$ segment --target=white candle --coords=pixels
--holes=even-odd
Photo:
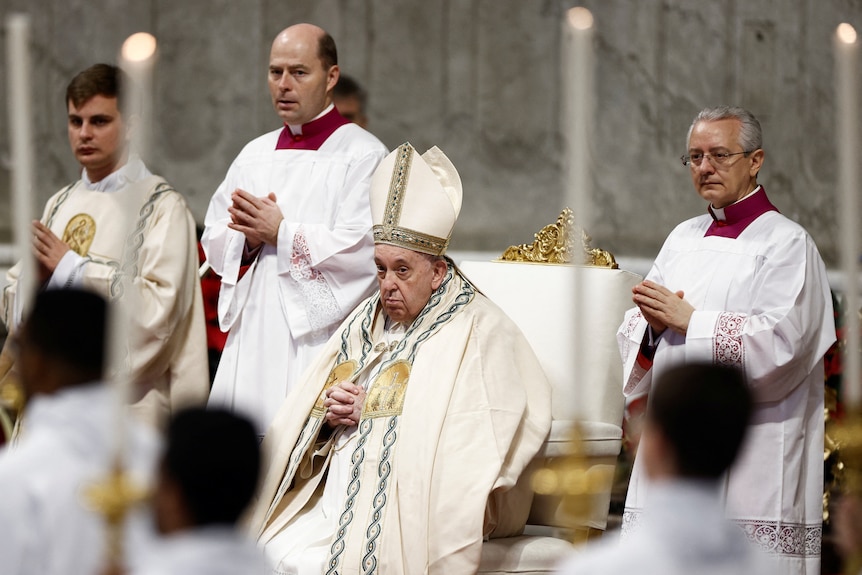
[[[32,131],[33,122],[31,104],[29,41],[30,20],[27,14],[12,14],[7,17],[7,77],[12,168],[11,186],[14,221],[14,235],[21,266],[21,272],[17,286],[18,308],[26,313],[29,309],[37,284],[35,275],[36,269],[32,248],[33,190],[34,157]]]
[[[126,420],[128,416],[127,408],[131,401],[133,395],[130,369],[128,316],[130,300],[129,280],[123,278],[120,283],[121,287],[125,292],[122,296],[111,300],[108,312],[107,338],[106,338],[108,370],[109,377],[114,388],[114,396],[116,403],[114,410],[114,434],[112,438],[115,458],[112,464],[122,468],[126,442]]]
[[[155,37],[148,33],[140,32],[129,36],[123,44],[121,52],[121,67],[127,74],[131,85],[125,86],[124,94],[125,108],[123,112],[126,119],[133,122],[132,130],[132,149],[145,160],[149,159],[148,155],[150,142],[150,127],[152,120],[152,77],[156,54],[157,44]]]
[[[858,279],[859,240],[858,233],[859,214],[858,189],[859,184],[858,171],[859,152],[858,137],[858,41],[855,29],[850,24],[842,23],[837,27],[834,41],[835,55],[835,80],[836,100],[838,183],[840,214],[841,259],[845,282],[846,324],[846,346],[844,350],[844,364],[842,392],[847,409],[858,409],[862,398],[862,382],[860,378],[860,358],[859,354],[860,338]]]
[[[109,371],[115,390],[117,404],[115,414],[116,419],[114,440],[116,464],[121,465],[126,441],[125,433],[126,407],[134,398],[130,359],[131,348],[134,340],[129,326],[130,316],[138,310],[137,293],[133,284],[135,278],[129,277],[128,254],[124,249],[121,259],[119,290],[122,295],[112,301],[109,318],[107,345]],[[122,85],[122,118],[131,126],[131,151],[146,159],[149,147],[149,128],[151,105],[151,79],[156,46],[155,37],[146,33],[137,33],[126,39],[121,50],[120,66],[130,80]],[[133,213],[117,212],[116,217],[123,229],[132,229],[137,215],[137,210]]]
[[[593,96],[593,17],[588,9],[581,7],[574,7],[567,12],[564,40],[566,44],[563,61],[565,68],[563,76],[564,86],[564,102],[567,149],[566,147],[567,198],[574,212],[575,221],[586,230],[590,229],[590,207],[589,196],[590,174],[589,141],[592,116]]]
[[[593,105],[593,78],[594,74],[593,53],[593,17],[588,9],[576,6],[567,12],[563,35],[564,47],[563,55],[564,109],[564,118],[566,149],[565,160],[566,187],[565,196],[574,213],[575,223],[589,231],[591,227],[590,179],[591,175],[589,146]],[[582,269],[575,269],[574,303],[573,307],[574,333],[573,357],[575,378],[580,378],[582,370],[578,367],[588,365],[588,337],[586,330],[585,316],[587,309],[584,294],[585,283]],[[581,419],[581,403],[576,395],[573,406],[576,419]],[[574,258],[579,258],[582,254],[580,237],[576,237]],[[572,259],[574,264],[584,264],[583,260]],[[575,387],[585,383],[576,381]]]

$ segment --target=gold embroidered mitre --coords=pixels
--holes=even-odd
[[[371,185],[371,203],[374,240],[376,244],[388,244],[433,255],[444,255],[451,233],[460,211],[462,198],[462,188],[460,178],[454,166],[438,147],[433,147],[420,156],[409,143],[404,143],[383,160],[373,175]]]

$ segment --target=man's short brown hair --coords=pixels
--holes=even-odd
[[[319,41],[318,52],[319,59],[320,59],[325,70],[329,70],[333,66],[337,65],[338,63],[337,51],[334,39],[332,37],[329,33],[324,32]]]
[[[77,74],[68,85],[66,92],[66,106],[71,102],[77,109],[93,97],[98,95],[110,98],[116,98],[120,108],[121,94],[125,80],[123,72],[116,66],[100,63],[92,66]]]

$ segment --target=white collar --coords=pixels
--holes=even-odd
[[[303,124],[296,125],[292,124],[288,124],[288,127],[292,135],[302,135],[302,128]],[[334,103],[330,103],[327,107],[311,120],[308,123],[312,122],[322,117],[330,112],[334,107]]]
[[[139,181],[152,175],[141,160],[137,155],[131,155],[126,163],[121,167],[97,182],[92,182],[89,178],[86,169],[83,169],[81,178],[85,187],[89,190],[109,193],[118,191],[124,188],[128,185]]]
[[[725,210],[727,206],[723,208],[717,208],[711,205],[710,205],[712,213],[714,217],[717,221],[725,221],[726,219]],[[729,205],[731,206],[742,201],[751,196],[761,189],[761,185],[757,185],[751,192],[747,194],[742,198]]]

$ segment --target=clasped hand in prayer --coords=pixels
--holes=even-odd
[[[342,381],[326,390],[326,397],[324,401],[325,413],[325,419],[330,426],[335,427],[340,425],[353,426],[358,425],[366,396],[365,388],[349,382]]]
[[[277,245],[279,227],[284,218],[282,213],[276,202],[276,195],[272,193],[265,197],[257,197],[237,187],[231,197],[233,203],[228,209],[232,221],[228,224],[228,228],[244,233],[249,249],[254,249],[264,243],[272,245]]]
[[[649,280],[645,280],[632,288],[633,296],[633,301],[639,308],[645,319],[653,330],[655,336],[659,335],[668,327],[681,335],[686,335],[688,327],[694,307],[685,300],[683,291],[672,292],[667,288]]]

